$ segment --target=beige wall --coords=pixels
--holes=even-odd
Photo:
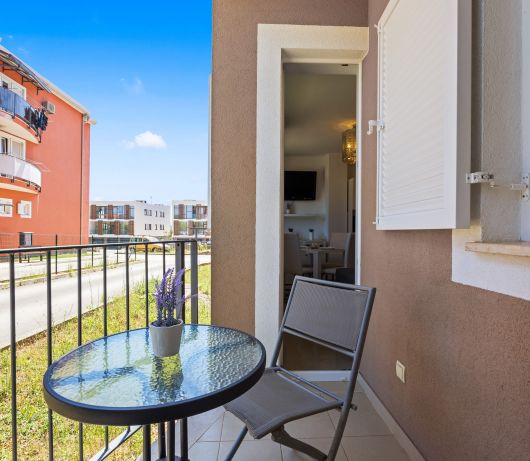
[[[213,0],[212,114],[211,196],[212,242],[212,322],[240,328],[250,332],[254,331],[255,195],[256,133],[257,23],[367,26],[367,5],[365,0],[266,0]]]
[[[484,290],[451,283],[451,231],[375,231],[372,221],[376,213],[376,137],[365,135],[363,139],[363,221],[362,280],[364,284],[376,286],[378,290],[361,372],[384,403],[428,460],[514,460],[527,461],[530,456],[530,303]],[[363,121],[376,118],[377,36],[371,33],[370,52],[363,64]],[[388,0],[369,0],[369,24],[376,24]],[[407,381],[405,385],[396,379],[394,370],[396,358],[407,366]]]
[[[363,170],[363,283],[377,287],[378,292],[362,368],[365,378],[416,445],[428,460],[484,460],[529,461],[530,446],[530,302],[451,283],[451,231],[375,231],[376,144],[373,136],[364,138]],[[213,259],[212,294],[213,322],[254,331],[255,130],[256,104],[256,26],[258,22],[340,25],[375,25],[388,0],[369,0],[368,19],[364,2],[343,1],[289,0],[253,1],[213,0],[212,206]],[[377,46],[375,33],[371,33],[370,53],[363,64],[363,121],[376,117]],[[399,383],[394,372],[396,358],[407,366],[407,384]]]

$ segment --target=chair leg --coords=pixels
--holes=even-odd
[[[245,426],[241,431],[226,457],[225,456],[225,461],[231,461],[235,455],[244,438],[248,431],[248,428]]]
[[[312,446],[292,437],[285,431],[284,426],[281,426],[280,428],[272,432],[272,440],[276,442],[291,448],[300,452],[304,453],[318,461],[324,461],[327,459],[327,455],[323,453],[319,450]]]

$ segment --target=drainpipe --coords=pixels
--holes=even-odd
[[[83,177],[84,169],[83,171],[84,153],[85,148],[84,145],[84,124],[96,125],[96,121],[90,118],[89,114],[85,113],[82,117],[81,124],[81,144],[80,157],[81,161],[80,170],[80,202],[79,225],[80,239],[79,243],[82,244],[83,220]]]

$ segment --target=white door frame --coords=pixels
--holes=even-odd
[[[369,29],[365,27],[258,24],[257,61],[256,175],[256,238],[255,261],[255,333],[265,346],[268,355],[272,354],[278,331],[283,303],[283,259],[283,192],[283,62],[360,64],[368,52],[369,40]],[[358,159],[357,203],[360,203],[361,134],[360,87],[362,78],[359,71],[357,87],[358,94],[357,111]],[[360,275],[360,244],[357,242],[356,271]],[[360,243],[360,208],[356,213],[358,238]]]

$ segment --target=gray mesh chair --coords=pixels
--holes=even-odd
[[[226,410],[238,417],[245,425],[225,460],[232,459],[248,431],[254,438],[259,439],[270,433],[274,441],[302,452],[318,460],[334,460],[344,431],[350,408],[354,408],[352,400],[376,289],[297,276],[294,281],[280,329],[279,337],[272,357],[271,364],[258,383],[245,394],[225,405]],[[278,360],[284,334],[297,336],[346,355],[353,360],[345,395],[341,397],[298,376],[278,365]],[[308,444],[290,436],[284,429],[285,423],[336,408],[341,413],[330,449],[327,455]]]

